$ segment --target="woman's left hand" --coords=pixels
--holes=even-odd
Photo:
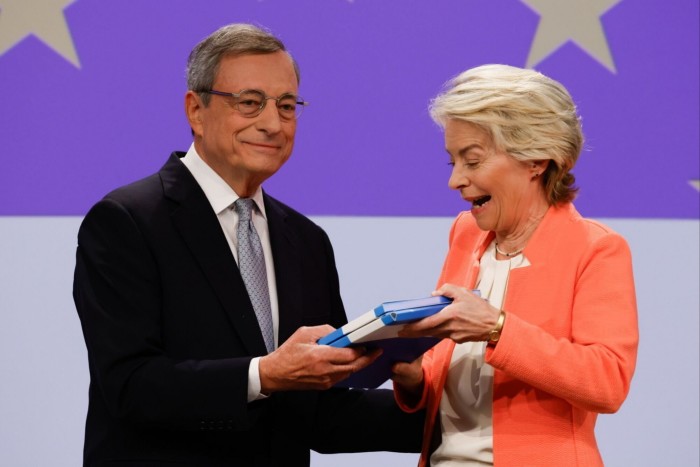
[[[399,334],[400,337],[411,337],[430,336],[442,338],[448,338],[458,343],[470,341],[483,341],[488,339],[489,332],[495,328],[501,310],[491,306],[488,302],[469,290],[452,284],[445,284],[433,293],[433,295],[442,295],[454,299],[452,303],[436,314],[405,326]]]

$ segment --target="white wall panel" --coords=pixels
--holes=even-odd
[[[0,464],[16,467],[52,466],[69,467],[80,466],[88,384],[86,352],[71,294],[78,217],[0,217],[0,387]],[[601,219],[629,239],[633,254],[639,309],[641,339],[637,371],[627,401],[617,414],[600,416],[597,429],[599,442],[607,467],[698,465],[699,385],[700,221]],[[315,217],[315,221],[327,230],[335,247],[343,297],[350,318],[383,301],[428,295],[434,286],[446,249],[450,218],[348,217]],[[416,454],[370,453],[312,456],[313,467],[336,467],[366,465],[399,466],[414,465]]]

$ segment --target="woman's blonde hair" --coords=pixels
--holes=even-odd
[[[432,100],[429,111],[432,117],[443,129],[447,120],[455,119],[469,122],[478,126],[488,133],[497,147],[520,161],[551,160],[541,178],[550,205],[572,201],[579,189],[574,186],[575,178],[571,171],[575,164],[583,145],[583,137],[580,120],[573,100],[563,85],[533,70],[495,64],[481,66],[467,70],[448,82],[447,90]]]

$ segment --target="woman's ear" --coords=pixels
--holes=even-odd
[[[544,160],[536,160],[531,162],[531,170],[532,178],[535,179],[543,175],[547,168],[551,160],[546,159]]]

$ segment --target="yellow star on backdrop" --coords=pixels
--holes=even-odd
[[[80,64],[63,11],[69,5],[76,0],[0,0],[0,56],[19,43],[30,34],[34,35],[76,67],[80,69]]]
[[[540,15],[540,19],[527,61],[526,67],[531,68],[535,66],[550,55],[566,42],[571,40],[612,72],[616,72],[614,63],[600,19],[601,16],[622,0],[520,0]]]

